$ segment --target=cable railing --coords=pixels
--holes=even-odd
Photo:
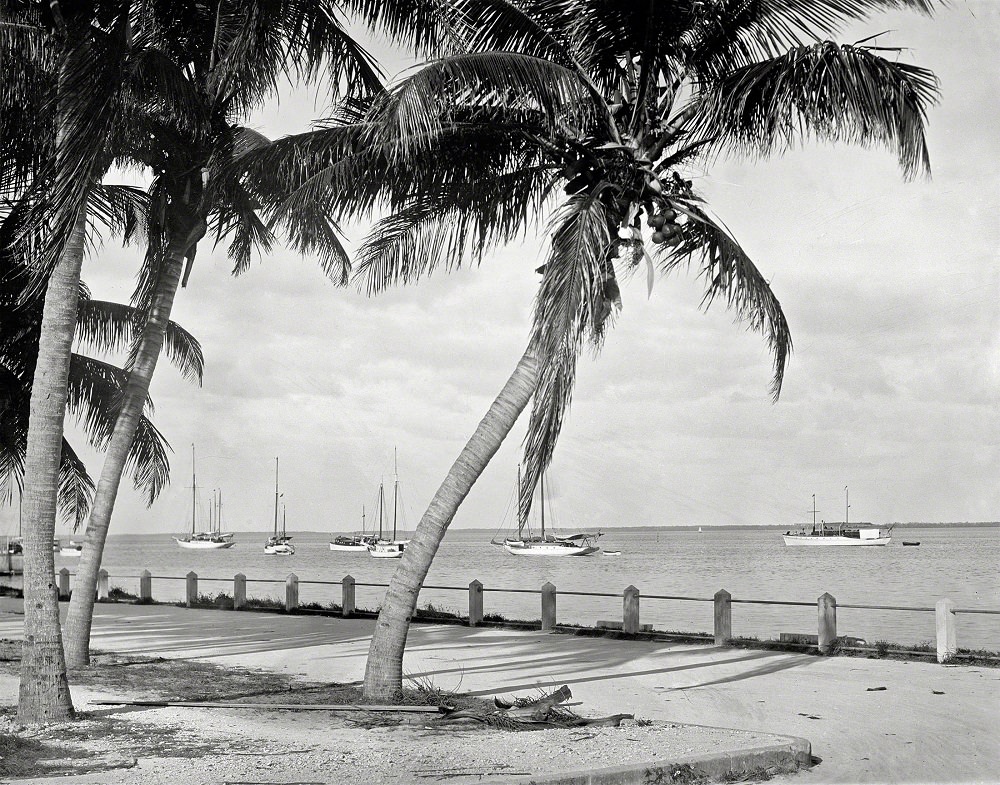
[[[710,597],[658,594],[643,594],[634,586],[629,586],[621,593],[572,590],[558,591],[552,583],[546,583],[538,589],[488,586],[475,579],[467,586],[424,584],[423,590],[463,592],[468,594],[468,616],[455,616],[474,627],[485,623],[484,595],[537,595],[540,599],[540,621],[535,623],[543,632],[570,625],[557,624],[557,596],[618,599],[622,601],[622,621],[598,622],[598,627],[611,627],[633,635],[654,631],[651,625],[640,623],[640,601],[712,603],[713,633],[709,635],[691,634],[686,637],[708,637],[718,646],[734,639],[732,629],[732,608],[733,604],[793,607],[815,607],[817,611],[817,635],[787,635],[787,642],[813,645],[822,653],[830,653],[835,647],[866,642],[851,638],[837,638],[837,609],[935,614],[936,650],[938,662],[948,662],[958,655],[956,617],[961,614],[1000,615],[997,609],[958,607],[951,599],[943,598],[933,606],[880,605],[863,603],[838,603],[832,595],[825,593],[814,602],[745,598],[734,598],[724,589]],[[268,578],[248,578],[241,573],[231,577],[201,577],[191,571],[186,576],[154,575],[145,570],[137,575],[114,575],[115,579],[139,579],[139,603],[153,603],[153,581],[185,581],[184,602],[189,608],[204,604],[198,588],[205,583],[232,584],[232,609],[241,610],[248,608],[247,584],[284,584],[285,596],[281,607],[288,612],[300,611],[300,586],[341,586],[340,604],[331,603],[331,608],[345,617],[357,615],[356,588],[387,588],[388,583],[359,581],[349,574],[340,580],[301,580],[292,573],[284,579]],[[98,582],[97,599],[108,599],[111,574],[101,569]],[[61,596],[69,596],[72,573],[64,567],[57,575]],[[786,642],[786,633],[781,633],[781,640]]]

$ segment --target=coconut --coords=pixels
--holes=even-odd
[[[648,217],[647,222],[649,226],[657,230],[662,228],[666,222],[665,218],[662,214],[656,213],[658,214],[653,214]]]
[[[652,242],[656,244],[663,244],[668,239],[666,234],[661,231],[655,231],[651,237]]]

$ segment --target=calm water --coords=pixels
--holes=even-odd
[[[539,595],[495,592],[490,589],[538,589],[549,580],[561,591],[608,592],[617,596],[606,598],[559,595],[558,621],[591,624],[600,619],[621,620],[621,593],[629,584],[641,589],[641,623],[652,623],[656,629],[708,632],[713,628],[711,603],[656,600],[645,595],[673,595],[710,598],[721,588],[736,598],[811,602],[827,591],[840,603],[931,607],[941,597],[951,597],[959,608],[1000,609],[1000,528],[896,529],[891,546],[870,548],[786,549],[776,531],[610,531],[599,541],[604,550],[621,550],[621,555],[554,559],[513,557],[488,542],[490,532],[463,530],[449,532],[435,560],[425,585],[465,587],[476,578],[485,585],[484,611],[512,618],[539,619]],[[184,591],[183,580],[161,580],[159,576],[181,577],[191,570],[199,574],[201,594],[232,593],[232,576],[241,571],[248,577],[248,596],[282,598],[284,577],[293,572],[303,581],[337,581],[349,573],[359,583],[387,583],[397,562],[328,550],[328,533],[295,534],[296,554],[288,558],[263,555],[264,533],[238,533],[235,548],[214,552],[181,551],[167,535],[111,536],[104,559],[112,584],[137,593],[139,572],[145,568],[153,574],[153,596],[159,600],[180,600]],[[934,613],[872,611],[838,608],[839,634],[910,644],[935,640]],[[782,607],[733,604],[733,634],[775,638],[780,631],[816,633],[816,607]],[[959,614],[959,646],[1000,650],[1000,615]],[[467,614],[467,592],[424,589],[419,602]],[[340,603],[340,585],[301,585],[300,602]],[[358,586],[357,606],[376,609],[385,589]],[[74,568],[73,559],[57,556],[57,567]],[[902,539],[920,541],[920,547],[902,547]]]

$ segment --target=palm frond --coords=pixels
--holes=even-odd
[[[764,335],[773,358],[774,373],[770,389],[775,402],[780,394],[786,365],[792,350],[790,329],[783,311],[768,282],[731,234],[696,204],[678,199],[673,202],[689,217],[682,230],[680,241],[672,247],[667,245],[658,246],[657,257],[661,271],[666,273],[700,259],[699,276],[705,281],[705,291],[701,305],[706,309],[718,299],[723,299],[727,308],[752,330]]]
[[[163,436],[147,417],[141,416],[126,461],[125,469],[131,471],[134,488],[143,494],[147,507],[153,503],[169,482],[169,461],[167,455],[168,444]]]
[[[575,196],[553,218],[552,243],[535,303],[531,344],[540,357],[540,370],[524,445],[524,463],[525,473],[520,502],[523,516],[530,510],[532,495],[542,473],[550,461],[572,398],[578,357],[588,336],[598,348],[611,310],[607,306],[608,282],[616,279],[611,256],[618,242],[612,231],[618,222],[600,200],[589,196]]]
[[[106,184],[96,184],[89,194],[88,207],[90,219],[99,221],[111,232],[122,237],[125,242],[144,235],[144,231],[148,218],[149,200],[146,192],[139,188],[129,186]]]
[[[163,349],[169,360],[181,373],[185,379],[196,383],[200,386],[203,382],[204,364],[205,360],[200,343],[192,335],[179,325],[172,321],[168,321],[165,332]]]
[[[392,89],[384,101],[373,109],[373,126],[382,130],[388,149],[384,152],[409,157],[434,144],[436,138],[454,118],[453,106],[479,107],[486,114],[492,107],[509,108],[520,107],[540,112],[549,131],[572,129],[575,135],[583,135],[595,128],[607,125],[606,106],[594,97],[575,71],[547,60],[510,52],[488,52],[459,55],[431,63]],[[465,122],[474,122],[479,118],[467,115],[460,118]]]
[[[729,147],[747,155],[764,155],[782,151],[809,138],[884,147],[896,153],[905,177],[929,172],[930,163],[924,132],[927,106],[937,99],[937,80],[930,71],[916,66],[889,62],[867,48],[825,42],[795,49],[780,57],[731,72],[705,96],[706,108],[699,120],[700,132],[716,139],[716,145]]]
[[[85,521],[93,500],[95,485],[88,473],[84,464],[68,442],[63,438],[58,480],[57,497],[57,507],[61,519],[71,524],[75,533]]]
[[[695,14],[681,38],[684,61],[703,77],[716,78],[733,70],[781,55],[789,49],[808,45],[839,32],[848,23],[859,21],[888,10],[909,10],[929,15],[934,11],[933,0],[759,0],[755,3],[744,0],[724,0]]]

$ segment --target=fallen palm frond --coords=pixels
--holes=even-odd
[[[565,728],[585,726],[600,727],[618,727],[623,719],[634,719],[632,714],[619,714],[596,718],[586,718],[569,709],[566,702],[572,695],[570,688],[564,685],[557,690],[539,698],[514,698],[513,702],[494,697],[495,711],[460,710],[447,713],[440,721],[474,720],[491,727],[514,731],[537,730],[548,728]]]

